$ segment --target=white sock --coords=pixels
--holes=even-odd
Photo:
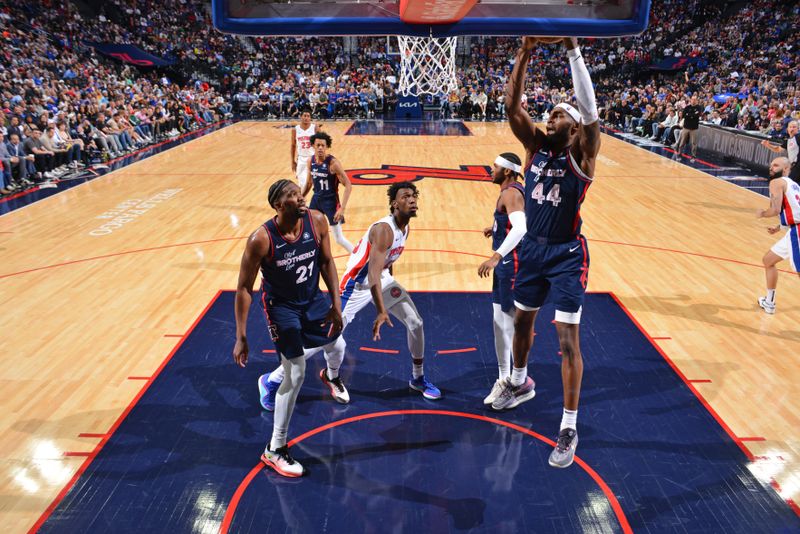
[[[336,242],[341,246],[346,249],[348,253],[352,253],[354,247],[353,244],[346,239],[343,234],[341,224],[337,224],[332,226],[331,226],[334,236]]]
[[[514,386],[521,386],[525,381],[527,377],[527,367],[519,368],[514,367],[511,374],[511,384]]]
[[[568,428],[577,429],[577,410],[568,410],[564,407],[560,429],[561,430]]]
[[[339,370],[345,354],[346,343],[341,335],[333,343],[329,344],[324,347],[324,354],[327,364],[327,377],[331,380],[337,378],[339,375]]]
[[[306,368],[306,359],[301,357],[290,359],[282,358],[282,365],[285,369],[285,378],[277,392],[275,406],[272,437],[269,448],[273,451],[286,445],[289,424],[295,405],[296,400],[303,382]]]
[[[284,379],[284,370],[283,366],[279,365],[275,370],[270,373],[268,380],[272,382],[282,383]],[[317,348],[304,349],[303,359],[307,360],[322,349],[322,347],[315,347]]]
[[[423,365],[422,363],[420,364],[412,363],[412,376],[415,380],[416,379],[424,375]]]
[[[775,294],[776,290],[774,289],[767,289],[767,294],[766,298],[767,302],[774,304],[775,300]]]
[[[422,362],[424,358],[424,336],[423,321],[410,299],[403,299],[390,307],[388,311],[402,323],[406,327],[408,347],[412,357],[412,376],[416,379],[423,375],[423,363],[413,363],[414,360]]]
[[[511,349],[513,337],[513,315],[503,312],[500,304],[493,303],[493,323],[494,337],[496,356],[498,363],[499,379],[503,380],[510,375],[511,359]]]
[[[273,382],[282,383],[284,378],[284,371],[283,366],[279,366],[271,372],[268,378],[268,381]]]

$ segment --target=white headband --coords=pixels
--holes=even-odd
[[[579,124],[581,124],[581,116],[579,111],[574,107],[564,102],[560,102],[562,103],[557,104],[554,109],[557,108],[563,109],[567,113]]]
[[[499,166],[520,174],[522,170],[520,165],[515,164],[512,162],[506,159],[501,156],[498,156],[494,163]]]

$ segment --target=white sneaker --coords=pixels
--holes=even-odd
[[[485,405],[491,405],[499,396],[503,389],[503,381],[498,378],[494,384],[491,391],[488,396],[484,398],[483,403]]]
[[[775,303],[768,301],[766,297],[759,297],[758,303],[765,313],[770,314],[774,314],[776,307]]]
[[[302,465],[290,456],[287,445],[271,451],[268,445],[261,457],[261,461],[281,475],[288,477],[299,477],[303,475],[305,471]]]
[[[342,404],[348,404],[350,401],[349,393],[339,377],[332,379],[328,378],[326,369],[322,369],[319,376],[323,383],[329,387],[331,395],[336,401]]]

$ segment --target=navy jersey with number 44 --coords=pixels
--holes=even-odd
[[[527,225],[527,237],[534,240],[543,238],[552,243],[565,242],[575,238],[580,233],[582,221],[580,215],[580,208],[592,179],[583,172],[568,148],[559,153],[552,153],[545,146],[535,153],[525,177],[525,189],[526,193],[525,210]]]
[[[286,240],[277,227],[277,218],[271,219],[263,225],[270,236],[270,254],[261,261],[263,299],[267,302],[303,306],[312,302],[319,292],[319,266],[320,248],[309,210],[302,217],[302,226],[298,238],[293,241]]]
[[[323,197],[331,197],[338,198],[338,177],[330,171],[330,166],[333,159],[333,155],[328,155],[322,163],[317,162],[316,156],[312,157],[310,167],[310,173],[313,185],[314,196]]]

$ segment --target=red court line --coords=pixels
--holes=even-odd
[[[612,292],[608,292],[612,297],[645,337],[649,340],[653,346],[682,380],[725,431],[743,452],[750,461],[754,461],[755,457],[743,442],[758,441],[766,441],[764,437],[739,437],[734,434],[730,428],[704,398],[699,392],[666,354],[653,340],[642,326],[634,317],[617,296]],[[799,517],[800,515],[800,507],[792,500],[781,497]],[[773,478],[770,483],[779,491],[779,487]]]
[[[399,354],[399,350],[389,349],[384,349],[365,347],[360,347],[359,350],[363,351],[380,353]]]
[[[149,376],[128,376],[127,379],[130,380],[149,380],[152,378]]]
[[[687,381],[693,383],[712,383],[712,380],[710,379],[691,379]]]
[[[477,351],[478,350],[474,347],[471,347],[467,348],[459,349],[445,350],[441,350],[437,351],[437,354],[445,354],[460,353]]]
[[[753,455],[742,442],[743,440],[736,436],[730,428],[682,372],[653,339],[617,296],[613,292],[609,292],[610,295],[633,323],[652,345],[673,370],[682,380],[723,429],[742,451],[748,459],[752,461]]]
[[[38,191],[41,189],[38,185],[33,187],[13,194],[0,199],[0,203],[4,203],[14,199],[19,198]]]
[[[210,239],[192,242],[180,243],[131,250],[63,262],[0,275],[0,279],[48,269],[87,262],[143,252],[147,252],[194,245],[234,240],[244,240],[247,236]],[[633,247],[673,253],[726,262],[762,269],[762,265],[732,259],[661,247],[597,239],[591,238],[591,242]],[[405,249],[406,252],[434,252],[458,254],[481,258],[485,258],[485,254],[480,254],[451,250],[427,249]],[[446,231],[441,229],[415,229],[414,232],[425,231]],[[792,270],[777,269],[781,272],[794,274]],[[341,258],[347,255],[338,255],[333,258]],[[471,232],[480,232],[476,230],[464,230]],[[463,292],[462,290],[452,292]]]
[[[652,337],[653,340],[670,340],[673,338],[669,337]]]
[[[162,337],[173,338],[179,338],[183,337],[183,334],[166,334]]]
[[[63,452],[63,456],[66,457],[91,457],[93,454],[93,452],[74,452],[71,451],[67,452]]]
[[[800,517],[800,506],[797,505],[794,500],[790,498],[786,498],[785,500],[792,510]],[[773,479],[770,480],[770,485],[780,494],[782,491],[781,487],[779,483]]]
[[[556,446],[555,442],[533,431],[518,425],[497,419],[471,413],[439,410],[398,410],[392,411],[369,413],[333,422],[313,429],[291,440],[287,445],[291,447],[300,442],[317,434],[336,427],[355,422],[381,417],[411,415],[433,415],[459,417],[487,422],[507,427],[528,435],[552,447]],[[633,532],[618,500],[610,488],[600,475],[583,460],[576,455],[574,462],[584,470],[598,485],[608,500],[625,534],[632,534]],[[245,477],[239,485],[231,499],[220,527],[220,534],[227,534],[241,498],[254,477],[265,467],[260,461]]]
[[[87,262],[114,257],[132,254],[166,249],[225,241],[246,239],[247,235],[240,237],[230,237],[174,244],[151,247],[113,253],[92,257],[58,263],[6,274],[0,275],[0,279],[23,274],[64,266]]]
[[[87,438],[103,438],[108,436],[110,434],[106,433],[81,433],[77,436]]]
[[[130,412],[181,346],[222,293],[221,289],[214,296],[195,320],[187,331],[186,336],[179,341],[166,357],[149,381],[145,384],[116,420],[107,434],[97,445],[89,457],[85,460],[28,532],[30,534],[37,532],[81,476]]]
[[[268,349],[264,349],[266,350],[262,350],[262,353],[276,353],[276,350]]]

